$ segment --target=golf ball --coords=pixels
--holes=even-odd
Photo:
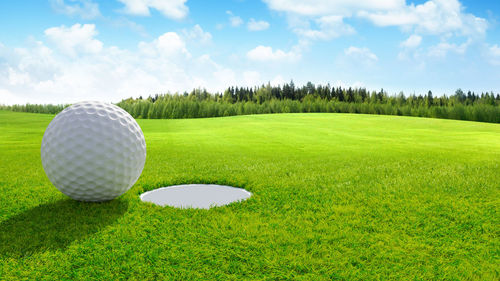
[[[132,116],[117,106],[101,102],[92,101],[76,103],[60,112],[51,122],[44,133],[41,148],[41,158],[43,167],[50,181],[63,193],[76,200],[83,201],[107,201],[119,196],[127,191],[137,180],[142,172],[146,156],[146,146],[143,132]]]

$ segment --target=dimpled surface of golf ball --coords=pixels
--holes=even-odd
[[[41,147],[41,158],[43,167],[49,179],[58,190],[76,200],[83,201],[106,201],[117,197],[126,192],[137,180],[142,172],[145,163],[146,153],[146,146],[143,132],[132,116],[117,106],[101,102],[80,102],[68,107],[61,112],[51,121],[44,134]]]

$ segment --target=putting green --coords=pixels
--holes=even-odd
[[[184,280],[209,279],[388,280],[470,279],[498,281],[500,249],[500,124],[390,116],[339,114],[289,114],[238,116],[224,118],[169,120],[138,120],[147,141],[147,158],[143,174],[130,191],[113,201],[97,204],[76,202],[69,199],[52,186],[43,171],[40,159],[40,145],[44,130],[54,116],[0,111],[0,279],[171,279]],[[237,204],[206,210],[162,207],[142,202],[138,195],[155,188],[186,183],[208,183],[242,187],[252,193],[252,197]]]

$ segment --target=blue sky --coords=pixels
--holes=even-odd
[[[443,0],[414,1],[394,0],[310,0],[214,1],[170,0],[33,0],[29,1],[0,1],[0,103],[69,103],[88,99],[115,102],[127,97],[189,90],[200,87],[219,92],[230,85],[251,86],[269,82],[279,85],[292,79],[298,86],[309,81],[318,84],[365,87],[371,90],[385,89],[390,93],[425,93],[429,90],[438,95],[451,94],[458,88],[479,92],[486,91],[500,92],[500,1],[473,1]]]

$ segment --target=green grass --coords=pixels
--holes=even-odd
[[[142,176],[129,192],[111,202],[94,204],[71,201],[50,184],[42,168],[39,151],[43,133],[53,116],[0,111],[0,279],[72,279],[136,279],[173,279],[180,280],[199,279],[240,280],[244,279],[293,280],[441,280],[498,280],[500,276],[500,125],[459,121],[405,117],[340,114],[292,114],[258,115],[205,119],[160,120],[138,120],[146,137],[148,156]],[[158,187],[184,183],[216,183],[244,187],[254,195],[246,201],[208,210],[183,210],[144,203],[138,198],[141,193]]]

